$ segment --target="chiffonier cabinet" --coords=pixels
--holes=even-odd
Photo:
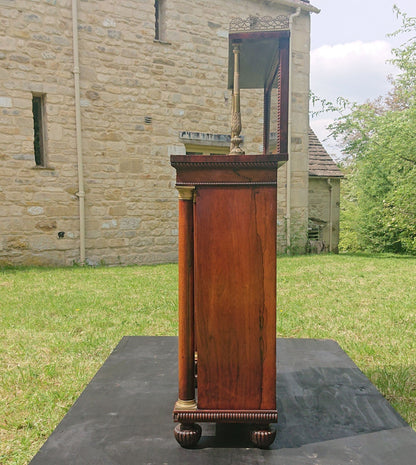
[[[287,160],[287,126],[288,118],[289,40],[288,21],[286,17],[257,19],[257,23],[233,20],[230,30],[229,86],[232,90],[233,104],[230,155],[173,155],[170,162],[176,171],[176,186],[179,196],[179,397],[174,407],[175,437],[183,447],[194,447],[201,435],[200,422],[225,423],[246,423],[252,425],[250,432],[251,440],[259,447],[268,447],[273,441],[276,433],[269,425],[277,422],[276,397],[276,252],[277,168]],[[264,88],[263,151],[259,154],[245,154],[242,149],[240,105],[240,89]]]

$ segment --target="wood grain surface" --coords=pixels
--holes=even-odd
[[[179,399],[184,400],[191,400],[195,399],[194,377],[194,272],[193,216],[193,203],[192,199],[188,200],[181,199],[179,202],[179,217],[178,260],[179,282],[178,294],[179,314],[178,366],[179,395]]]
[[[194,218],[195,262],[195,324],[198,353],[198,409],[276,409],[275,381],[276,377],[276,296],[276,186],[244,186],[240,187],[218,186],[197,188]]]

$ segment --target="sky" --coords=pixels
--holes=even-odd
[[[387,76],[395,73],[395,68],[387,61],[392,57],[391,49],[398,46],[403,42],[403,38],[391,38],[386,35],[397,30],[401,23],[393,11],[393,3],[410,16],[416,16],[416,0],[311,0],[312,4],[322,11],[318,14],[311,14],[311,91],[319,97],[332,101],[340,96],[359,103],[374,99],[387,93],[390,88]],[[333,119],[334,115],[322,115],[311,120],[311,125],[329,153],[337,159],[340,155],[340,149],[334,141],[327,139],[328,133],[326,127]]]

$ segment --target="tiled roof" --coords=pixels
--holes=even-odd
[[[312,129],[309,129],[309,176],[316,177],[331,177],[342,178],[343,174],[336,164],[332,159],[321,143]]]

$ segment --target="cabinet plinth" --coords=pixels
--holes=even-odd
[[[266,431],[270,423],[277,422],[276,399],[276,220],[277,168],[285,157],[276,155],[247,155],[243,156],[171,156],[171,162],[177,171],[177,187],[180,196],[179,215],[179,399],[174,408],[174,420],[185,425],[192,425],[196,422],[247,423],[258,425],[258,432]],[[197,372],[197,388],[195,396],[195,376]]]

